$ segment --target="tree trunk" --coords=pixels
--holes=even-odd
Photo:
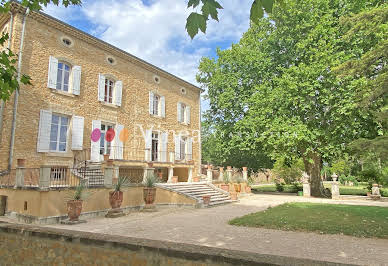
[[[318,153],[309,152],[307,157],[303,157],[303,158],[305,169],[310,178],[309,183],[310,181],[311,191],[311,196],[316,197],[330,197],[329,193],[324,188],[320,173],[321,171],[321,157]]]

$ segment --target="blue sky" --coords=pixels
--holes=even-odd
[[[187,0],[84,0],[81,7],[70,7],[66,8],[54,6],[48,6],[44,12],[118,47],[159,67],[183,79],[196,85],[195,77],[201,57],[216,57],[216,48],[226,49],[230,47],[232,43],[238,42],[244,32],[249,28],[249,11],[252,0],[225,0],[220,2],[224,8],[219,14],[220,22],[210,21],[206,35],[201,33],[191,40],[185,30],[186,18],[192,10],[187,10]],[[207,108],[207,103],[203,101],[203,108]]]

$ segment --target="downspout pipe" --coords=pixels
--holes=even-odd
[[[13,113],[12,127],[11,130],[11,139],[9,155],[8,170],[11,170],[13,161],[14,148],[15,140],[15,136],[17,117],[17,111],[19,94],[19,90],[16,90],[15,93]],[[21,74],[22,60],[23,51],[24,39],[25,32],[26,20],[26,19],[31,9],[27,8],[25,13],[23,17],[22,28],[21,36],[19,53],[18,57],[17,80],[20,85]]]
[[[0,102],[0,144],[2,139],[3,121],[3,115],[5,107],[5,102],[2,100],[0,100],[1,104]],[[13,30],[13,14],[14,13],[10,12],[10,16],[9,31],[8,48],[9,50],[11,47],[12,38]]]

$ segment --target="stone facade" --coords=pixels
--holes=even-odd
[[[119,125],[128,130],[129,136],[122,145],[132,151],[140,150],[138,157],[144,157],[145,141],[144,132],[149,129],[169,132],[167,145],[168,155],[175,151],[174,132],[178,134],[183,132],[192,138],[192,162],[160,164],[161,167],[195,168],[195,174],[200,168],[200,89],[160,69],[70,26],[41,13],[31,12],[26,19],[22,58],[21,73],[29,75],[32,79],[32,86],[21,86],[17,107],[14,154],[12,168],[16,168],[16,158],[28,158],[26,167],[38,167],[42,165],[71,166],[75,152],[72,148],[72,124],[75,116],[84,118],[82,148],[86,150],[91,148],[90,138],[93,120],[98,120],[114,125]],[[70,117],[68,130],[66,152],[38,152],[37,146],[41,116],[41,109]],[[50,55],[71,65],[81,67],[80,94],[76,95],[48,88],[49,59]],[[14,103],[14,97],[5,103],[0,139],[0,170],[6,169],[8,164]],[[98,100],[99,73],[116,81],[122,81],[121,106],[106,104]],[[19,52],[24,11],[19,5],[13,3],[13,26],[11,48],[15,53]],[[165,97],[165,117],[156,117],[149,114],[149,91]],[[179,101],[190,107],[190,124],[178,123],[177,105]],[[10,24],[10,17],[5,15],[1,19],[3,25]],[[144,166],[146,161],[141,158],[136,166]],[[62,42],[64,38],[71,41],[71,45],[67,46]],[[110,64],[107,58],[111,58],[115,61]],[[122,162],[127,166],[132,166],[127,162]],[[119,166],[121,162],[115,162]]]

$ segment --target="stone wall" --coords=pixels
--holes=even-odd
[[[233,250],[166,241],[164,241],[107,235],[103,234],[31,226],[10,224],[0,224],[0,252],[1,264],[8,265],[132,265],[136,266],[143,265],[183,265],[188,266],[225,265],[339,265],[334,263],[315,261],[307,259],[301,259]]]
[[[27,167],[34,168],[42,165],[67,166],[72,164],[71,136],[68,136],[68,148],[66,153],[37,153],[37,143],[40,113],[41,109],[71,116],[75,115],[84,117],[84,128],[83,149],[90,148],[90,136],[92,125],[92,120],[100,120],[114,124],[120,124],[129,130],[130,134],[129,138],[125,145],[144,151],[145,145],[143,135],[140,129],[139,124],[145,130],[151,128],[164,131],[188,131],[191,136],[193,131],[200,129],[200,90],[132,56],[127,55],[108,45],[90,38],[66,25],[31,11],[26,21],[26,28],[22,61],[22,73],[31,76],[33,86],[21,86],[18,108],[16,130],[13,168],[16,168],[16,158],[28,158]],[[76,96],[72,94],[60,93],[47,87],[49,56],[53,56],[82,67],[80,96]],[[123,82],[122,107],[109,106],[98,101],[98,77],[99,73],[109,75]],[[7,167],[13,108],[13,96],[5,105],[3,130],[0,141],[0,170]],[[166,111],[166,118],[154,117],[149,114],[149,91],[153,91],[165,97]],[[23,15],[17,12],[14,17],[14,28],[12,42],[12,50],[17,53],[19,49]],[[177,122],[177,101],[183,102],[191,107],[191,122],[188,126]],[[197,140],[193,145],[193,158],[198,170],[200,161],[200,145]],[[168,152],[174,151],[174,145],[173,135],[169,133],[168,142]],[[60,41],[63,36],[69,37],[73,42],[72,47],[67,47]],[[108,55],[115,59],[113,66],[107,62]],[[160,83],[155,83],[154,75],[159,75]],[[183,86],[186,90],[186,94],[180,93]]]

